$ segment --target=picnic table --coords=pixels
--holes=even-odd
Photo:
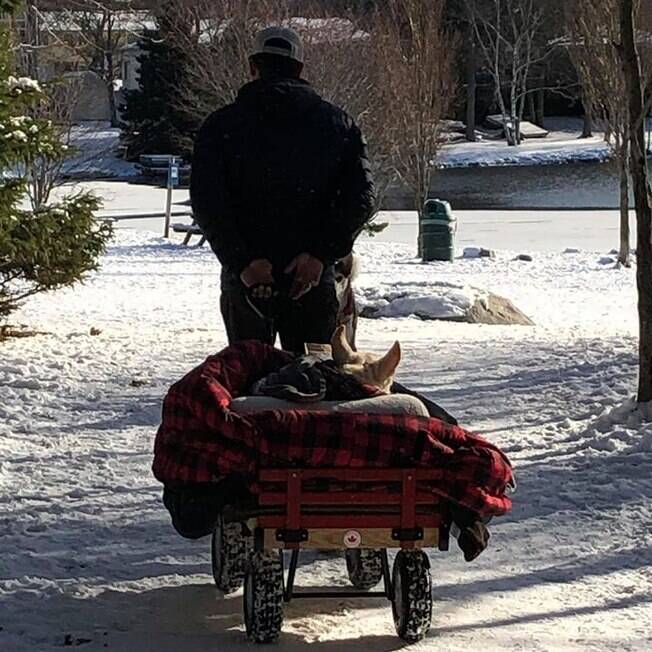
[[[172,225],[172,230],[176,233],[186,233],[185,237],[183,241],[183,245],[188,245],[193,235],[201,236],[197,246],[202,247],[206,241],[206,237],[201,228],[193,218],[192,224],[182,223],[176,223]]]

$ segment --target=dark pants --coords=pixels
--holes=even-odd
[[[292,301],[283,294],[271,300],[252,300],[238,276],[227,270],[222,271],[221,311],[226,328],[229,344],[244,340],[254,339],[273,345],[278,334],[283,349],[303,354],[305,343],[329,344],[337,324],[338,304],[335,289],[335,280],[332,268],[327,268],[324,273],[320,285],[296,301]]]
[[[256,505],[256,501],[250,492],[244,479],[236,474],[213,484],[175,485],[171,484],[165,485],[163,493],[163,502],[171,517],[173,526],[180,535],[189,539],[197,539],[212,533],[219,516],[227,505],[237,505],[243,510],[251,509]]]

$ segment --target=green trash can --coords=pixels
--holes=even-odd
[[[453,261],[455,253],[454,239],[457,228],[457,221],[452,212],[450,204],[446,201],[435,199],[429,199],[425,203],[420,216],[420,234],[419,251],[424,262],[435,261]]]

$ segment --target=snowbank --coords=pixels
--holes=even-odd
[[[603,162],[611,157],[610,149],[601,136],[584,139],[568,139],[566,133],[562,136],[553,132],[548,138],[534,141],[525,141],[517,147],[510,147],[503,141],[486,140],[474,143],[464,142],[444,146],[437,161],[437,166],[442,169],[449,168],[494,166],[516,166],[551,165],[580,162]]]
[[[585,439],[583,447],[601,451],[624,453],[631,455],[640,455],[641,466],[645,464],[645,456],[652,451],[652,404],[639,405],[632,398],[621,404],[611,408],[606,408],[583,432]]]
[[[73,126],[70,144],[74,151],[74,155],[63,165],[62,176],[73,179],[92,179],[97,178],[128,179],[136,177],[140,174],[135,165],[119,157],[119,146],[120,130],[101,123],[90,123]]]
[[[374,317],[404,317],[415,316],[423,319],[460,320],[466,315],[472,306],[481,295],[479,290],[450,283],[419,284],[398,282],[390,291],[382,288],[367,287],[357,294],[358,303],[362,312],[369,314],[373,313]]]

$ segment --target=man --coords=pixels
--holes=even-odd
[[[200,131],[195,145],[191,190],[193,213],[222,265],[221,308],[230,344],[248,338],[273,343],[279,333],[283,348],[302,353],[306,342],[329,343],[336,326],[338,303],[335,291],[334,263],[350,254],[357,235],[372,215],[374,197],[365,141],[349,115],[322,99],[302,77],[303,47],[299,34],[288,28],[270,27],[258,33],[250,63],[253,80],[241,89],[235,102],[211,114]]]

